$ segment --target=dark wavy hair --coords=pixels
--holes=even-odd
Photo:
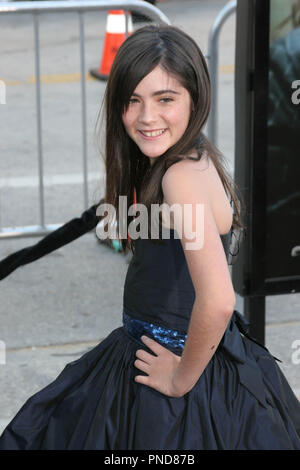
[[[139,29],[126,39],[116,54],[108,80],[103,102],[99,112],[96,127],[101,131],[102,121],[101,117],[104,105],[106,124],[105,166],[106,170],[106,187],[104,201],[115,206],[117,222],[119,218],[118,203],[119,196],[127,196],[128,208],[133,202],[134,187],[136,188],[137,202],[144,204],[148,210],[150,231],[151,204],[163,204],[163,195],[161,182],[164,174],[171,165],[185,158],[199,161],[206,150],[217,170],[226,192],[234,207],[232,228],[239,232],[244,229],[241,219],[241,203],[244,204],[243,198],[239,199],[236,193],[237,188],[226,167],[227,163],[220,151],[206,138],[202,131],[209,114],[211,102],[211,90],[209,74],[205,58],[195,41],[179,28],[171,26],[148,25]],[[189,122],[181,139],[155,160],[151,167],[149,157],[144,155],[134,141],[128,136],[122,121],[122,113],[128,109],[130,99],[139,82],[158,65],[177,79],[190,95],[192,104]],[[125,253],[129,246],[133,250],[134,241],[122,239],[122,248]],[[192,149],[196,149],[198,155],[196,159],[187,155]],[[127,227],[134,218],[127,213]],[[160,239],[150,241],[161,243]]]

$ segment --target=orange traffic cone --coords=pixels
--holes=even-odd
[[[117,52],[119,48],[126,38],[126,18],[124,10],[110,10],[108,13],[106,28],[106,33],[103,50],[102,60],[100,66],[98,70],[90,70],[90,74],[94,77],[101,80],[107,80],[114,59]],[[131,12],[128,12],[128,34],[130,35],[133,31]]]
[[[137,202],[136,188],[134,186],[134,207],[136,210]],[[130,237],[128,233],[128,240],[130,240]]]

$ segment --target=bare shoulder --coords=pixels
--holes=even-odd
[[[167,169],[162,179],[162,189],[165,201],[171,203],[176,200],[176,193],[181,190],[185,192],[187,200],[190,198],[194,199],[193,195],[197,190],[197,196],[207,203],[211,206],[218,229],[220,234],[228,233],[232,224],[232,209],[221,179],[213,161],[206,151],[199,161],[184,159],[174,164]]]
[[[203,183],[208,182],[210,183],[217,180],[219,176],[213,162],[206,152],[205,152],[200,160],[183,159],[170,166],[165,173],[162,181],[163,185],[172,184],[175,180],[178,184],[181,180],[185,181],[186,179],[190,180],[197,179],[199,182],[199,177]]]
[[[208,152],[204,152],[200,160],[192,160],[187,158],[183,158],[183,159],[175,163],[168,168],[164,175],[164,177],[166,177],[171,174],[175,174],[182,171],[186,170],[187,171],[204,170],[208,168],[210,163],[210,159],[207,153]],[[190,156],[194,156],[193,152]]]

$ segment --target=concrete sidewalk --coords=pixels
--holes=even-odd
[[[5,364],[0,360],[0,432],[30,396],[54,380],[66,364],[76,359],[103,339],[115,328],[121,326],[123,286],[129,260],[100,243],[93,232],[33,263],[18,269],[0,283],[0,339],[6,346]],[[74,74],[79,73],[78,27],[76,15],[55,15],[45,15],[41,29],[41,47],[44,166],[47,182],[45,189],[46,209],[46,223],[64,223],[84,212],[82,185],[80,83]],[[37,155],[35,109],[35,90],[30,78],[34,73],[32,26],[27,14],[22,17],[0,17],[0,53],[3,65],[0,78],[7,84],[7,104],[1,108],[0,171],[1,226],[35,225],[38,221]],[[283,361],[279,364],[296,394],[300,399],[300,353],[296,355],[300,337],[300,294],[267,297],[266,303],[266,345],[274,356]],[[233,169],[234,149],[234,56],[235,18],[233,15],[224,26],[220,41],[219,128],[218,146],[228,159],[229,166]],[[217,14],[227,2],[219,0],[203,0],[167,1],[158,4],[172,22],[192,35],[206,54],[209,30]],[[93,129],[106,84],[90,78],[87,83],[89,202],[91,206],[103,193],[103,165],[96,150]],[[86,15],[86,71],[99,65],[104,37],[106,15]],[[0,259],[37,242],[39,238],[0,240]],[[243,301],[238,295],[236,309],[243,313]]]

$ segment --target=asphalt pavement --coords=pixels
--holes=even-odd
[[[129,259],[100,243],[95,234],[91,232],[35,262],[17,269],[0,283],[0,432],[23,404],[31,395],[54,380],[66,364],[76,359],[103,339],[114,329],[121,326],[123,287]],[[43,154],[45,181],[45,217],[48,224],[64,223],[81,215],[84,210],[82,178],[82,154],[79,31],[77,14],[44,14],[40,23]],[[0,106],[0,226],[4,228],[39,224],[36,110],[35,106],[33,25],[30,14],[0,16],[0,79],[6,84],[6,104]],[[89,207],[103,195],[103,163],[98,151],[95,124],[106,84],[91,77],[88,71],[100,65],[107,18],[105,13],[85,14],[85,28],[88,164],[89,186]],[[300,294],[268,296],[266,302],[266,345],[273,355],[281,359],[280,366],[296,394],[300,398],[300,321]],[[234,171],[234,69],[235,14],[227,20],[221,33],[219,55],[219,88],[218,145],[228,160],[229,168]],[[209,32],[217,15],[227,2],[220,0],[166,0],[157,4],[171,21],[194,37],[204,53],[207,53]],[[0,239],[0,260],[18,250],[36,243],[40,237]],[[237,295],[236,309],[243,313],[243,299]],[[135,29],[143,24],[134,23]]]

